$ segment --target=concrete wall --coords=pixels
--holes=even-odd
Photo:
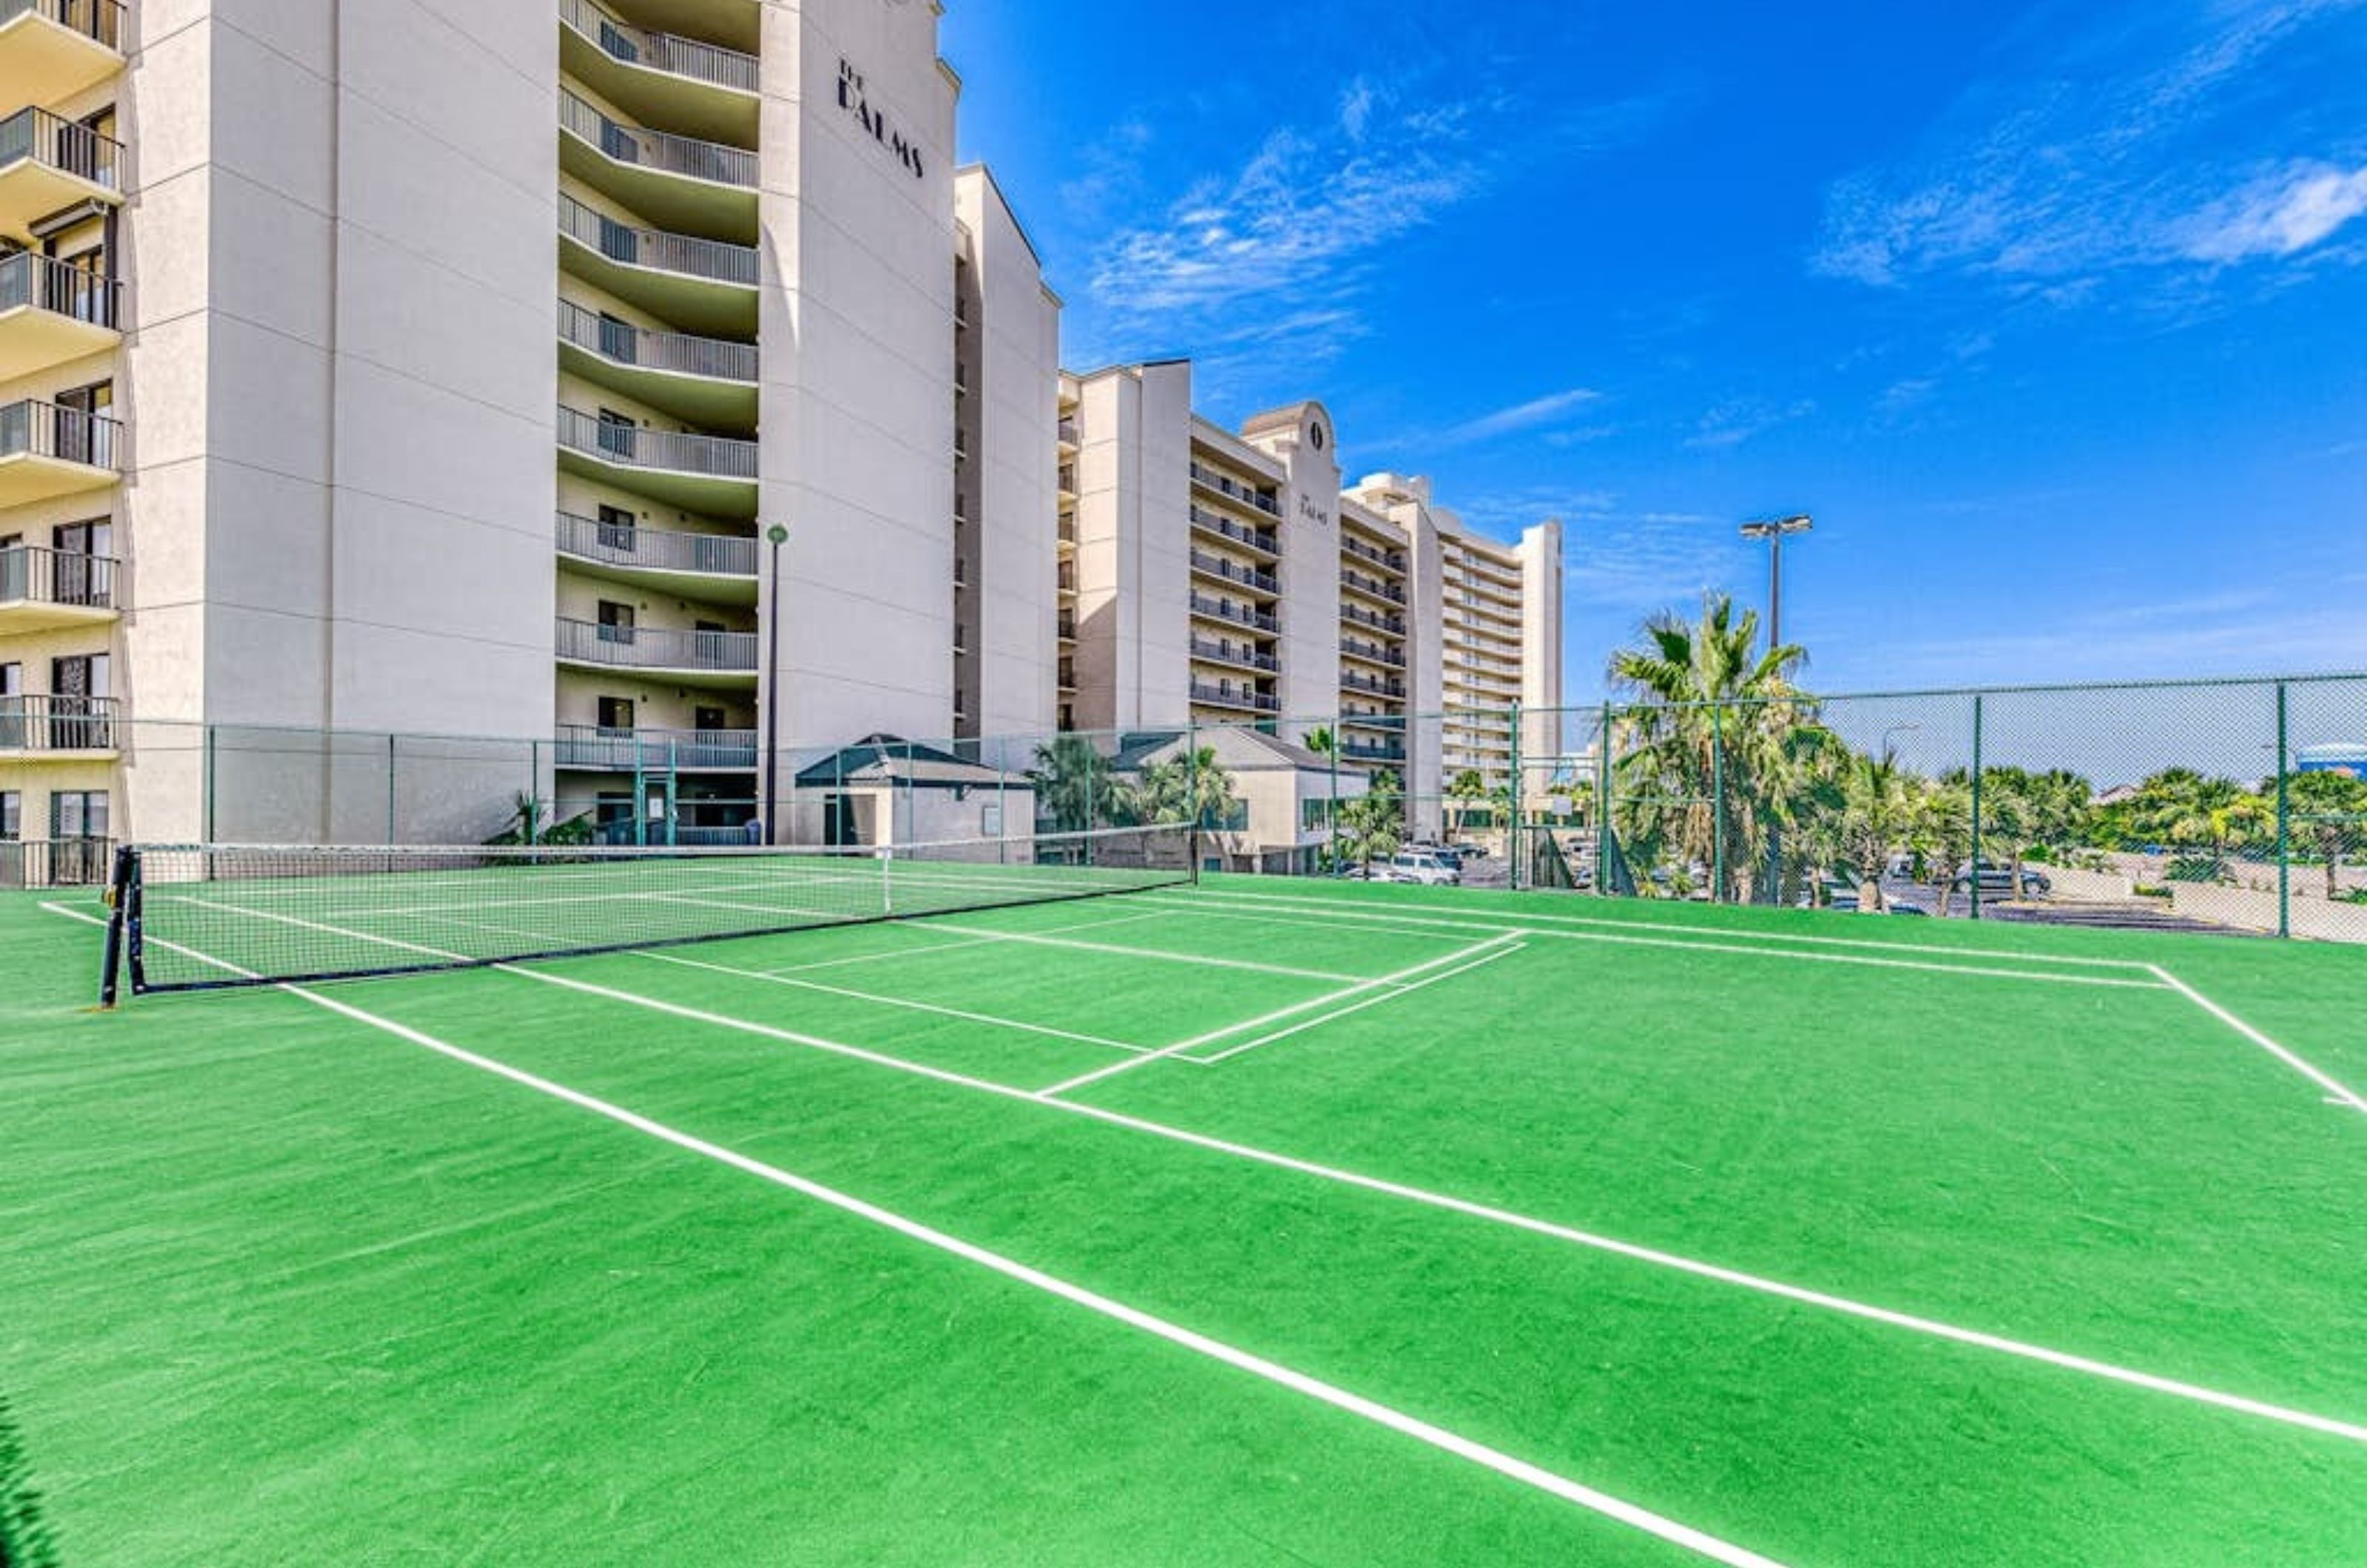
[[[1078,527],[1079,612],[1077,728],[1096,729],[1182,727],[1189,712],[1189,495],[1191,369],[1185,362],[1111,369],[1081,378]]]

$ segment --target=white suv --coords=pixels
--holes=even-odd
[[[1433,852],[1415,851],[1404,851],[1395,854],[1387,863],[1391,880],[1425,886],[1460,886],[1461,872]]]

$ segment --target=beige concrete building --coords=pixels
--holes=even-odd
[[[658,816],[722,832],[758,812],[766,741],[809,752],[881,730],[928,737],[1054,725],[1052,542],[1058,303],[991,180],[952,164],[958,82],[936,55],[937,6],[710,0],[543,0],[489,7],[32,0],[0,16],[0,829],[22,840],[188,839],[218,831],[202,726],[470,736],[544,748],[539,790],[573,812]],[[356,841],[384,834],[386,783],[320,749],[285,757],[249,818],[287,838]],[[422,805],[413,829],[470,840],[494,828],[523,778]]]
[[[1478,768],[1491,786],[1509,778],[1514,758],[1507,716],[1514,704],[1548,709],[1560,702],[1560,526],[1533,527],[1517,547],[1493,542],[1433,503],[1428,480],[1384,473],[1343,491],[1336,431],[1324,406],[1308,401],[1254,417],[1233,434],[1191,410],[1191,365],[1175,360],[1065,377],[1061,399],[1059,590],[1062,726],[1082,730],[1155,731],[1187,725],[1266,725],[1296,742],[1313,728],[1336,728],[1344,762],[1398,773],[1424,830],[1436,830],[1436,798],[1455,770]],[[1523,745],[1558,746],[1552,718],[1542,716],[1528,725]]]

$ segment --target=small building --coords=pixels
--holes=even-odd
[[[1254,728],[1228,727],[1193,731],[1148,732],[1125,736],[1114,761],[1114,772],[1138,779],[1147,768],[1184,759],[1192,747],[1214,753],[1216,765],[1230,781],[1240,806],[1228,822],[1205,828],[1200,851],[1205,868],[1278,874],[1316,873],[1331,840],[1335,803],[1364,797],[1370,788],[1366,770]]]
[[[2367,780],[2367,741],[2305,747],[2296,754],[2296,771],[2303,773],[2333,773],[2355,779]]]
[[[797,772],[787,814],[789,843],[859,848],[920,844],[947,846],[947,858],[973,858],[985,863],[1031,863],[1035,857],[1035,784],[1027,775],[996,769],[942,750],[887,734],[874,734],[823,757]]]

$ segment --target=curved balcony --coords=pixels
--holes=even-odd
[[[561,664],[594,670],[628,671],[662,675],[685,685],[732,688],[753,687],[758,669],[758,638],[754,632],[679,630],[587,623],[561,617],[556,623],[556,657]]]
[[[561,770],[617,773],[695,772],[754,772],[758,762],[758,736],[755,730],[675,730],[566,725],[559,726],[553,764]]]
[[[665,228],[753,243],[757,233],[758,155],[745,149],[630,125],[610,118],[585,100],[562,89],[559,103],[561,169]]]
[[[704,602],[753,608],[757,602],[758,542],[752,536],[686,533],[615,525],[562,512],[556,514],[556,551],[587,577],[628,582]]]
[[[1190,609],[1194,615],[1271,634],[1279,631],[1276,616],[1250,605],[1217,600],[1195,592],[1189,596]]]
[[[116,619],[119,613],[120,564],[113,558],[20,545],[0,547],[0,636],[104,623]]]
[[[563,192],[559,197],[558,218],[562,271],[595,285],[621,300],[688,329],[716,335],[753,336],[758,325],[761,255],[756,247],[641,228],[609,218]]]
[[[1402,587],[1376,579],[1355,570],[1344,569],[1339,573],[1342,587],[1379,603],[1393,605],[1402,605],[1405,602],[1405,592]]]
[[[62,101],[80,94],[118,73],[124,63],[122,50],[126,7],[117,0],[0,0],[0,102]]]
[[[1278,536],[1271,529],[1253,529],[1193,504],[1189,509],[1190,520],[1195,526],[1223,537],[1251,550],[1271,557],[1279,557]]]
[[[1194,682],[1190,689],[1191,700],[1195,704],[1256,713],[1279,713],[1281,704],[1277,696],[1261,693],[1250,688]]]
[[[1277,674],[1280,669],[1279,660],[1272,655],[1260,652],[1250,647],[1227,641],[1213,641],[1196,637],[1190,639],[1190,649],[1193,659]]]
[[[561,69],[629,114],[705,140],[746,144],[755,141],[758,129],[758,62],[754,56],[712,43],[633,26],[588,0],[558,0]]]
[[[1239,585],[1267,595],[1278,594],[1278,580],[1271,573],[1240,566],[1194,549],[1190,554],[1190,566],[1195,572]]]
[[[114,755],[119,750],[119,705],[115,699],[96,696],[21,695],[0,698],[0,754],[90,759]]]
[[[0,119],[0,231],[16,237],[29,237],[32,223],[83,200],[119,206],[123,145],[88,127],[40,109],[27,107]]]
[[[1190,481],[1224,497],[1278,517],[1281,512],[1278,502],[1271,491],[1261,491],[1197,462],[1190,463]]]
[[[560,467],[580,475],[621,485],[629,491],[684,510],[720,517],[753,519],[757,498],[757,445],[753,440],[655,430],[612,423],[561,404],[556,412]]]
[[[28,251],[0,258],[0,381],[32,374],[116,346],[121,341],[120,282]]]
[[[559,301],[558,326],[561,367],[689,423],[753,431],[758,412],[757,350],[753,344],[644,329],[607,317],[566,299]]]
[[[0,407],[0,506],[13,506],[107,488],[119,481],[123,425],[112,418],[29,399]]]
[[[1362,641],[1354,638],[1342,638],[1340,648],[1342,655],[1388,669],[1400,670],[1406,668],[1407,661],[1403,654],[1379,644]]]

